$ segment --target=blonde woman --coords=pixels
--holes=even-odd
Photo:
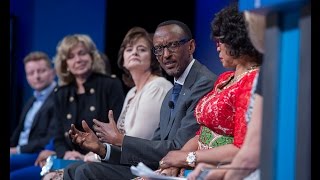
[[[124,99],[123,87],[119,79],[105,75],[105,64],[98,51],[95,44],[89,36],[84,34],[76,34],[65,36],[57,46],[57,53],[55,57],[55,67],[59,80],[60,87],[56,92],[55,103],[55,107],[57,122],[56,134],[54,142],[55,151],[58,158],[62,158],[66,160],[84,160],[84,155],[90,152],[80,148],[78,145],[72,143],[69,137],[68,132],[72,123],[78,128],[82,128],[82,122],[84,119],[91,129],[93,125],[93,119],[98,119],[104,122],[109,122],[106,111],[113,110],[115,117],[119,117]]]

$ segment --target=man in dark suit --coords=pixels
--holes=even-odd
[[[53,102],[53,91],[56,87],[56,83],[54,80],[55,75],[51,61],[46,53],[36,51],[28,54],[24,59],[24,66],[28,83],[34,90],[34,94],[25,105],[21,114],[19,123],[14,132],[10,140],[10,172],[12,172],[23,167],[34,164],[38,154],[45,146],[53,136],[54,124],[55,124]]]
[[[174,77],[174,82],[182,86],[178,99],[174,103],[171,97],[172,93],[172,88],[167,94],[162,104],[161,110],[159,127],[155,132],[152,140],[147,140],[120,134],[116,129],[109,127],[115,127],[97,121],[95,128],[97,135],[89,128],[86,123],[83,123],[84,132],[79,131],[73,125],[69,132],[73,142],[78,144],[87,149],[96,153],[102,162],[96,163],[80,163],[72,165],[66,168],[64,174],[64,179],[130,179],[135,177],[130,170],[130,166],[142,162],[154,169],[158,168],[159,162],[170,150],[180,149],[188,140],[194,136],[199,127],[194,116],[194,109],[199,99],[212,89],[217,76],[192,57],[195,50],[195,43],[190,30],[185,24],[179,21],[171,20],[159,24],[154,34],[153,41],[154,46],[153,51],[162,67],[169,75]],[[98,138],[107,140],[107,143],[100,142]],[[112,119],[112,113],[109,112],[109,119]],[[104,131],[100,130],[104,127]]]

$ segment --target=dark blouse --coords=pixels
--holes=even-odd
[[[87,116],[87,115],[86,111],[82,111],[86,108],[86,99],[89,99],[88,94],[84,93],[85,94],[77,94],[77,108],[76,119],[75,126],[78,127],[82,127],[82,123],[81,122],[82,120],[86,120]],[[79,129],[83,130],[82,128]]]
[[[109,110],[113,110],[116,121],[120,114],[125,96],[124,95],[122,84],[120,80],[116,78],[114,78],[104,75],[93,73],[84,84],[85,92],[84,94],[77,94],[77,89],[75,83],[59,87],[55,95],[55,107],[57,119],[57,124],[55,140],[55,149],[59,158],[63,158],[66,151],[75,150],[85,155],[88,151],[82,149],[77,145],[72,143],[70,138],[68,132],[72,123],[80,130],[83,130],[81,123],[82,119],[86,121],[91,129],[93,125],[93,118],[105,122],[109,122],[107,114]]]

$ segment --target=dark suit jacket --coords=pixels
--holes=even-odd
[[[199,125],[196,121],[194,114],[194,110],[199,99],[212,89],[217,76],[204,66],[197,61],[195,61],[186,79],[181,91],[173,112],[173,116],[170,119],[170,109],[168,105],[172,92],[172,88],[167,94],[162,104],[160,115],[160,123],[158,128],[155,132],[154,136],[152,140],[147,140],[134,137],[126,136],[124,138],[122,146],[122,153],[119,148],[112,146],[110,158],[108,162],[117,164],[118,163],[125,165],[135,165],[140,162],[142,162],[152,168],[157,168],[160,160],[171,150],[181,149],[184,144],[190,139],[195,136],[196,132],[199,128]]]
[[[21,153],[32,153],[41,151],[49,141],[54,135],[54,127],[56,121],[54,115],[54,92],[51,93],[47,98],[35,116],[33,121],[28,140],[28,144],[21,146],[20,149]],[[35,100],[35,98],[33,95],[28,101],[24,107],[20,117],[19,123],[12,136],[10,140],[10,147],[14,147],[18,145],[19,137],[24,127],[25,118],[28,111],[32,105]]]
[[[79,129],[83,131],[81,121],[85,120],[91,129],[93,125],[93,118],[104,122],[108,122],[108,111],[113,110],[115,119],[118,119],[122,109],[124,99],[125,98],[121,81],[117,78],[113,78],[102,74],[92,73],[84,84],[85,92],[80,101],[77,92],[76,84],[72,83],[68,85],[62,86],[57,89],[55,103],[57,119],[57,125],[56,138],[54,142],[57,155],[61,159],[67,151],[75,150],[85,155],[88,151],[80,148],[78,145],[72,143],[68,133],[72,123]]]

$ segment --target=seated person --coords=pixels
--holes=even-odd
[[[119,79],[106,75],[105,63],[97,49],[95,44],[89,36],[84,34],[75,34],[65,36],[59,43],[57,46],[57,53],[54,60],[56,70],[59,80],[59,87],[55,94],[55,113],[57,121],[57,127],[55,133],[54,146],[56,154],[59,159],[72,160],[83,160],[85,156],[89,151],[84,150],[70,141],[68,134],[71,124],[74,124],[81,129],[81,121],[86,119],[91,129],[93,125],[92,119],[98,119],[104,122],[108,122],[107,111],[112,109],[114,112],[116,117],[119,117],[124,99],[124,95],[122,85]]]
[[[44,149],[46,145],[54,134],[54,124],[55,126],[53,91],[56,86],[56,82],[54,81],[55,73],[52,67],[51,61],[46,53],[37,51],[28,54],[24,59],[24,66],[28,83],[34,90],[33,96],[26,103],[20,116],[20,120],[10,140],[10,176],[14,177],[16,172],[19,174],[18,170],[20,169],[34,164],[39,152]]]
[[[64,170],[64,179],[106,179],[130,179],[135,177],[130,170],[130,165],[136,165],[138,162],[142,162],[154,169],[158,167],[160,159],[169,151],[175,149],[180,149],[195,133],[199,127],[196,122],[194,116],[194,108],[200,97],[210,91],[217,76],[192,57],[195,50],[195,43],[190,30],[184,23],[174,20],[169,20],[159,24],[153,36],[153,52],[156,56],[160,64],[167,74],[174,77],[175,85],[167,94],[162,103],[160,114],[160,121],[152,139],[148,140],[127,135],[121,136],[111,128],[105,131],[111,133],[107,136],[109,144],[103,144],[85,122],[83,124],[83,131],[78,130],[74,125],[69,132],[74,143],[78,143],[82,147],[98,154],[102,160],[102,163],[78,163],[70,165]],[[111,111],[109,119],[113,118]],[[112,135],[114,131],[115,136]]]
[[[41,173],[41,168],[45,165],[46,161],[43,157],[47,157],[51,155],[55,154],[53,141],[53,137],[45,147],[45,149],[40,152],[37,158],[34,163],[34,164],[27,165],[23,168],[16,170],[15,171],[10,173],[10,179],[13,180],[26,179],[30,179],[34,180],[38,179],[40,180],[41,178],[40,171]],[[41,161],[39,160],[42,159]]]
[[[226,68],[231,68],[236,70],[222,73],[218,78],[214,86],[213,90],[200,99],[195,109],[195,116],[198,122],[201,126],[196,135],[185,144],[181,150],[174,151],[170,151],[160,162],[161,173],[177,176],[180,168],[193,169],[197,163],[204,162],[217,165],[221,162],[230,162],[242,146],[246,130],[246,112],[250,99],[253,82],[259,70],[259,67],[262,62],[262,54],[255,50],[248,36],[244,19],[243,14],[238,12],[237,4],[233,4],[219,11],[213,20],[211,25],[212,31],[212,36],[216,42],[219,55],[222,65]]]
[[[118,65],[133,82],[134,86],[129,91],[126,96],[122,110],[117,123],[117,128],[121,134],[150,140],[160,121],[160,108],[164,98],[167,93],[172,87],[172,83],[163,77],[162,76],[162,71],[159,63],[155,56],[151,51],[152,45],[152,38],[146,30],[140,27],[133,27],[128,31],[123,40],[119,50]],[[103,142],[103,132],[99,131],[101,140]]]
[[[104,134],[110,132],[102,130],[108,126],[114,129],[114,131],[119,133],[121,136],[125,135],[129,135],[133,137],[137,137],[150,140],[159,123],[160,117],[160,106],[165,96],[172,86],[172,83],[161,76],[161,68],[155,56],[151,51],[152,43],[151,37],[145,29],[138,27],[133,27],[127,33],[120,47],[118,62],[119,67],[133,80],[134,86],[130,90],[126,96],[122,110],[116,125],[113,123],[108,124],[95,120],[93,120],[95,124],[94,129],[102,142],[105,142],[105,138]],[[96,161],[94,158],[87,155],[87,161]]]
[[[249,107],[247,111],[248,116],[247,117],[248,127],[244,142],[242,147],[233,159],[231,164],[225,166],[230,169],[219,168],[210,170],[213,166],[209,164],[200,163],[193,172],[188,175],[188,179],[196,179],[206,167],[208,171],[204,177],[210,179],[217,179],[222,177],[218,174],[225,174],[223,178],[227,180],[250,178],[248,179],[255,178],[259,179],[259,170],[253,171],[259,167],[260,153],[260,143],[261,133],[263,100],[262,89],[262,83],[263,65],[257,77],[259,80],[255,80],[256,86],[254,89],[254,93],[251,98],[252,100]],[[264,35],[266,23],[266,19],[265,15],[255,13],[246,11],[245,10],[244,14],[247,25],[248,30],[250,39],[255,47],[259,52],[264,53]]]
[[[105,122],[109,122],[106,112],[111,108],[114,112],[116,117],[119,117],[124,99],[124,95],[121,82],[119,79],[105,75],[105,64],[98,51],[95,44],[89,36],[82,34],[66,35],[59,43],[57,47],[57,53],[55,57],[55,66],[59,81],[60,86],[56,93],[55,104],[58,126],[56,133],[56,137],[54,142],[55,148],[58,158],[73,159],[83,159],[84,154],[88,153],[72,143],[68,136],[68,131],[71,125],[74,124],[81,129],[81,120],[87,120],[90,127],[93,125],[92,119],[99,119]]]

